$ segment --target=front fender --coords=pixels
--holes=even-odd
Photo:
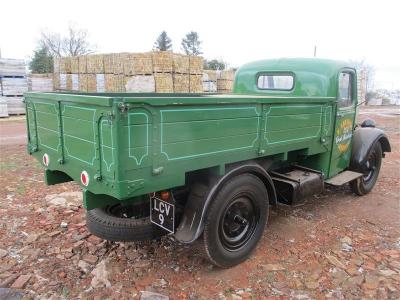
[[[275,206],[277,201],[276,192],[271,178],[264,168],[257,164],[245,164],[234,168],[221,177],[210,189],[203,187],[205,188],[203,192],[200,191],[201,197],[197,197],[189,198],[186,204],[183,216],[175,234],[175,238],[179,241],[185,243],[192,243],[200,236],[204,228],[204,219],[208,208],[214,196],[227,181],[234,176],[245,173],[250,173],[255,175],[263,181],[267,189],[270,203]]]
[[[373,145],[378,141],[381,145],[382,149],[382,153],[387,152],[391,152],[391,147],[387,136],[381,129],[369,127],[365,127],[363,128],[358,128],[354,131],[352,152],[350,164],[350,169],[356,171],[363,173],[367,171],[366,166],[366,162],[368,153]]]

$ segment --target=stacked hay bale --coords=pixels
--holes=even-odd
[[[198,93],[203,91],[202,86],[203,61],[202,57],[191,57],[179,54],[175,54],[169,51],[158,51],[160,52],[136,53],[121,53],[90,55],[75,57],[65,57],[54,60],[54,70],[55,74],[53,80],[55,90],[83,91],[84,92],[132,92],[183,93],[194,92]]]
[[[190,86],[189,92],[192,93],[202,93],[203,91],[202,76],[203,78],[203,58],[199,56],[190,56],[189,59],[189,70],[190,76],[189,80]]]
[[[170,51],[159,51],[155,52],[152,52],[152,56],[153,68],[155,83],[155,91],[158,93],[173,93],[174,91],[173,74],[172,76],[173,70],[173,53]]]
[[[0,103],[2,107],[1,110],[1,115],[4,116],[16,114],[25,114],[25,108],[23,102],[23,94],[28,91],[28,82],[26,76],[25,62],[21,59],[4,59],[0,59]],[[5,109],[5,103],[8,106]]]
[[[235,75],[235,71],[231,69],[232,70],[224,70],[217,73],[217,92],[220,93],[232,93],[234,80]]]
[[[190,79],[190,71],[189,73],[190,67],[190,62],[189,64],[190,59],[189,56],[184,55],[180,54],[173,54],[173,78],[174,92],[177,93],[189,93],[190,85],[189,81]]]
[[[156,92],[156,86],[155,77],[153,76],[153,72],[152,53],[125,53],[122,58],[122,63],[125,76],[125,92]]]
[[[124,53],[119,54],[106,54],[103,56],[104,72],[105,73],[104,78],[105,88],[105,92],[125,92],[125,81],[124,70],[123,65]]]
[[[33,73],[28,76],[28,90],[34,92],[49,92],[53,91],[53,74],[49,73],[43,74],[37,74]]]

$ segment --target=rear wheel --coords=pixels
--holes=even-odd
[[[370,192],[373,188],[378,178],[381,166],[382,156],[382,150],[380,142],[376,142],[371,148],[368,154],[367,159],[367,172],[361,177],[351,182],[350,183],[351,190],[356,194],[361,196],[366,194]]]
[[[89,232],[103,239],[113,241],[123,241],[127,242],[132,241],[139,241],[155,239],[168,233],[150,222],[149,213],[149,204],[131,205],[128,206],[119,204],[115,204],[102,208],[98,208],[87,211],[86,217],[86,221]]]
[[[220,267],[227,268],[236,265],[248,258],[248,257],[255,248],[263,233],[268,218],[269,208],[268,193],[262,181],[255,176],[250,174],[243,174],[233,178],[224,185],[214,198],[206,216],[203,240],[206,252],[208,257],[212,263]]]

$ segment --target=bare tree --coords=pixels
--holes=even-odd
[[[47,31],[42,31],[41,35],[40,44],[43,48],[47,48],[53,57],[70,56],[77,56],[87,54],[94,52],[93,47],[88,41],[88,31],[84,29],[80,29],[73,25],[69,25],[68,32],[67,36],[63,36],[58,33]]]
[[[358,71],[363,71],[365,74],[365,78],[366,90],[367,92],[372,90],[374,86],[374,80],[375,70],[374,66],[373,66],[369,64],[363,59],[361,60],[350,60],[350,62],[357,70]]]

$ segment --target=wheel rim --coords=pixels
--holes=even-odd
[[[251,199],[245,196],[238,197],[227,206],[222,216],[219,226],[219,230],[220,240],[224,248],[230,251],[236,251],[243,247],[249,240],[252,236],[259,220],[259,215],[255,209],[253,202]]]
[[[375,176],[377,169],[377,154],[375,151],[371,151],[371,152],[368,157],[366,164],[367,168],[367,172],[365,173],[363,177],[363,181],[366,183],[369,183]]]
[[[146,217],[148,216],[148,211],[149,211],[148,207],[144,206],[134,205],[130,205],[114,204],[116,205],[112,205],[105,207],[105,212],[109,215],[120,218],[131,218],[136,219]]]

